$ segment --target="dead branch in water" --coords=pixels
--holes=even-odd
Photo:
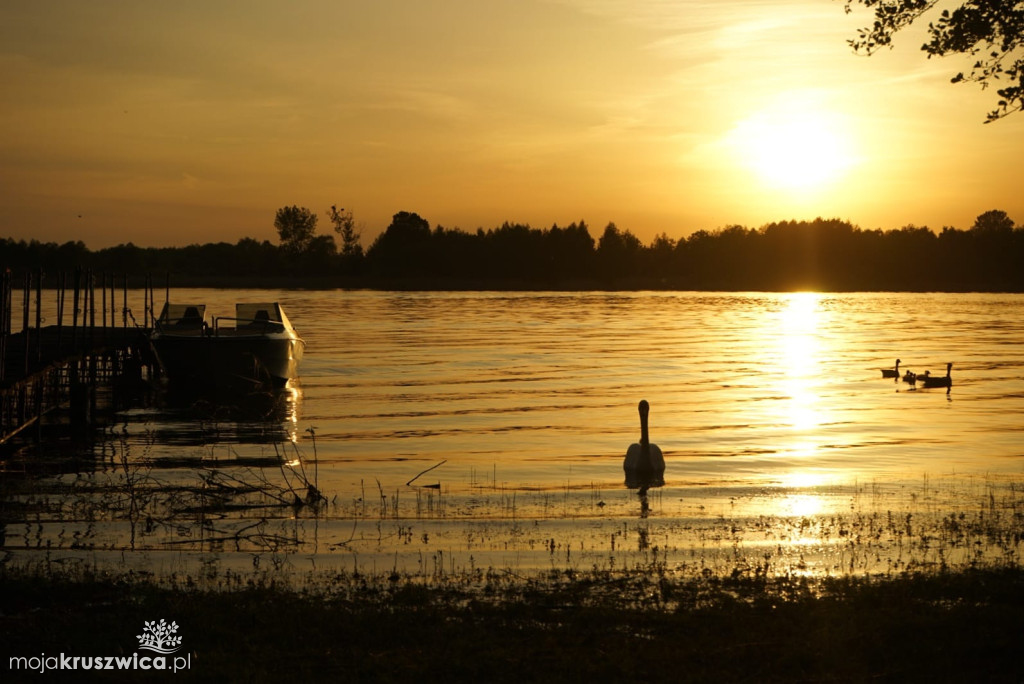
[[[407,482],[405,486],[412,486],[413,482],[423,475],[445,464],[448,461],[445,459],[431,467],[424,470],[419,473]],[[440,483],[435,485],[419,485],[424,487],[440,489]]]

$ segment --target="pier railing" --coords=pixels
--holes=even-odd
[[[0,444],[33,425],[39,426],[41,417],[59,406],[70,408],[73,419],[87,421],[95,417],[101,393],[116,401],[156,371],[149,343],[148,332],[154,320],[153,281],[148,275],[143,288],[129,290],[127,277],[80,269],[48,276],[39,269],[25,271],[19,278],[8,268],[0,270]],[[14,332],[16,321],[21,323],[21,331]]]

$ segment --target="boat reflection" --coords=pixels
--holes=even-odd
[[[214,389],[169,384],[165,387],[158,400],[157,410],[162,414],[153,437],[157,442],[180,445],[205,445],[213,440],[240,443],[272,443],[295,442],[298,438],[298,423],[303,393],[299,381],[292,379],[280,388],[267,387],[251,392],[225,392]]]

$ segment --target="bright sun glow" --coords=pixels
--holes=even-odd
[[[796,99],[773,107],[757,111],[738,123],[730,136],[734,153],[742,164],[749,168],[767,187],[799,193],[806,193],[820,190],[840,179],[855,162],[851,139],[846,123],[842,117],[811,101]]]

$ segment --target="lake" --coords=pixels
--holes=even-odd
[[[237,291],[176,289],[174,302],[207,302],[209,312],[230,315],[235,301],[279,300],[307,344],[300,378],[270,405],[176,397],[157,390],[147,402],[117,415],[75,467],[33,467],[7,487],[5,553],[9,563],[79,565],[183,577],[279,572],[312,584],[338,573],[423,576],[648,568],[685,574],[871,573],[1021,561],[1024,516],[1024,295],[855,293]],[[637,402],[650,402],[650,438],[666,455],[665,483],[643,495],[624,486],[623,455],[639,437]],[[909,370],[941,376],[952,361],[952,388],[925,389],[881,377],[898,357]],[[312,486],[325,497],[298,505]]]

